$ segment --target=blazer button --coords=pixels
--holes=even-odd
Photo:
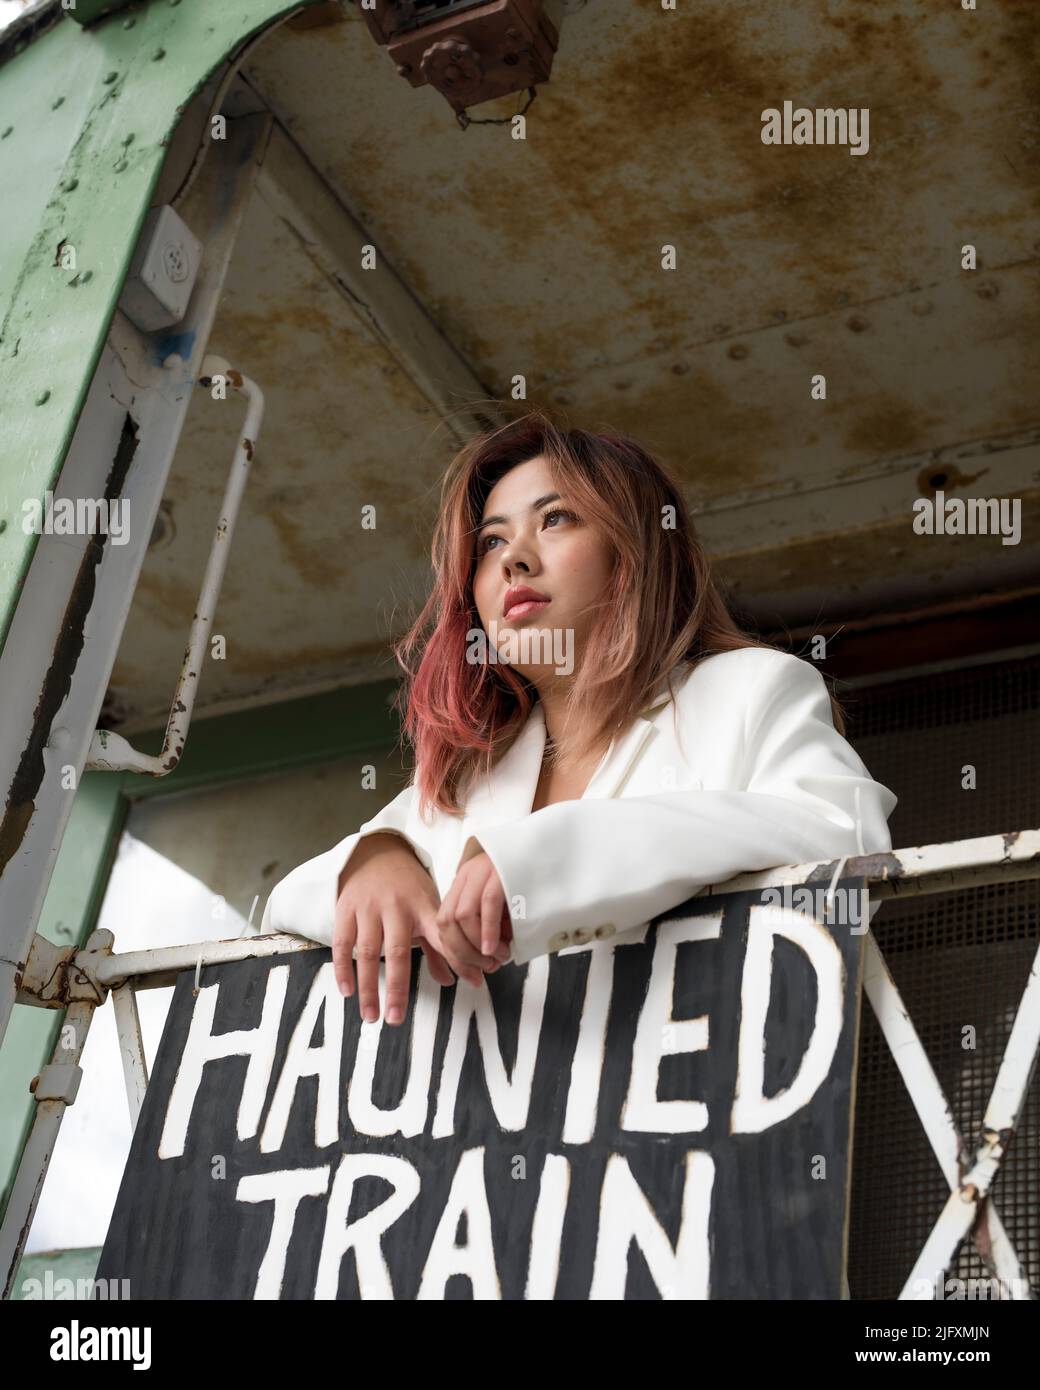
[[[548,942],[548,951],[551,952],[559,950],[566,945],[569,939],[569,933],[564,930],[553,935]]]
[[[597,927],[593,935],[598,939],[602,939],[610,936],[616,933],[616,926],[612,923],[608,923]]]
[[[573,940],[575,944],[583,944],[587,942],[591,939],[592,934],[589,930],[578,928],[573,933]]]

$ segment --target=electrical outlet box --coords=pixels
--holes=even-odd
[[[171,206],[151,208],[146,216],[118,306],[135,326],[145,332],[171,327],[184,318],[201,262],[202,245]]]

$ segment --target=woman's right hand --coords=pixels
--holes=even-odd
[[[354,951],[357,956],[357,988],[362,1018],[369,1022],[379,1018],[378,979],[381,953],[386,960],[386,1022],[397,1026],[405,1017],[411,973],[413,942],[418,937],[435,980],[443,986],[452,984],[455,978],[446,960],[433,944],[440,941],[436,918],[440,900],[434,882],[402,837],[382,832],[363,837],[340,874],[332,946],[334,974],[342,994],[350,996],[354,990]],[[496,970],[500,962],[492,957],[481,957],[484,970]],[[475,970],[470,983],[480,983],[481,973]]]

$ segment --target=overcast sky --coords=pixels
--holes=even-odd
[[[132,1130],[113,1007],[109,1004],[95,1012],[81,1061],[83,1076],[76,1103],[66,1110],[26,1248],[28,1253],[103,1244],[129,1150]],[[247,921],[228,904],[225,917],[214,923],[212,891],[205,885],[124,831],[96,926],[113,931],[119,952],[154,947],[157,942],[210,940],[237,936],[246,929]],[[147,1064],[150,1075],[173,991],[172,987],[138,992],[137,998]]]
[[[0,0],[0,29],[4,28],[8,23],[28,7],[32,0]]]

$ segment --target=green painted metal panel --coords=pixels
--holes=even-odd
[[[0,171],[4,224],[0,261],[0,648],[5,641],[38,537],[22,528],[25,501],[43,498],[57,479],[108,329],[171,137],[185,104],[244,39],[314,0],[151,0],[85,28],[63,17],[0,66]],[[75,268],[58,264],[61,245],[75,249]],[[156,343],[160,361],[178,346],[174,337]]]
[[[80,1297],[80,1290],[73,1291],[61,1281],[92,1281],[99,1262],[102,1247],[85,1247],[36,1253],[24,1256],[19,1266],[12,1291],[12,1301],[29,1297],[64,1299]],[[84,1284],[82,1296],[89,1297],[90,1284]],[[38,1285],[26,1284],[29,1280],[38,1281]]]
[[[75,797],[38,926],[39,933],[59,945],[83,944],[95,926],[128,808],[121,791],[122,775],[91,772],[84,775]],[[28,1083],[51,1055],[66,1012],[16,1004],[0,1053],[0,1215],[4,1208],[31,1123],[35,1104],[28,1090]]]
[[[358,752],[386,750],[400,738],[400,724],[389,704],[398,687],[396,682],[389,680],[364,686],[344,688],[263,707],[192,722],[182,759],[173,772],[161,778],[127,772],[123,785],[124,794],[133,799],[166,794],[289,769],[309,763],[329,761]],[[130,741],[147,753],[161,752],[164,730],[132,737]]]

